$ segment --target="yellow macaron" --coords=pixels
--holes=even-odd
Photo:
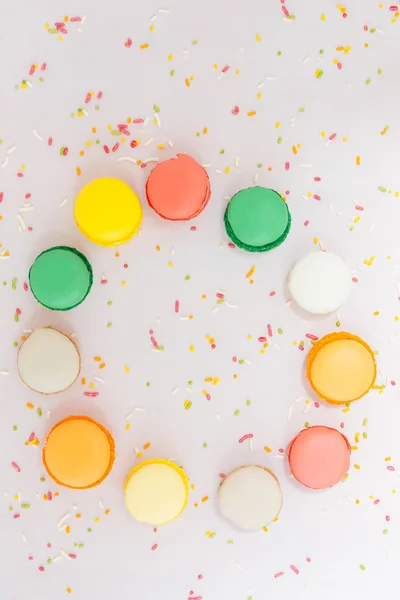
[[[142,208],[138,196],[125,182],[115,178],[100,178],[92,181],[83,187],[76,198],[74,210],[75,220],[79,229],[90,241],[102,246],[113,247],[129,241],[139,229],[142,219]]]

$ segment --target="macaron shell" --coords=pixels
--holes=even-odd
[[[234,470],[224,478],[219,490],[218,501],[220,510],[224,517],[241,529],[248,530],[257,530],[267,525],[277,517],[282,507],[282,494],[279,482],[275,475],[264,467],[257,465],[247,465]]]
[[[33,390],[43,394],[53,394],[63,391],[71,386],[79,375],[81,363],[78,349],[68,336],[55,329],[49,327],[35,329],[24,342],[19,349],[17,361],[19,374],[23,382]]]
[[[42,453],[42,457],[45,468],[52,479],[60,485],[74,489],[87,489],[99,485],[107,476],[111,470],[115,457],[115,447],[113,438],[104,427],[89,417],[83,416],[70,416],[56,424],[49,432]]]
[[[298,305],[303,309],[314,314],[326,314],[337,310],[347,299],[351,290],[351,276],[348,267],[340,257],[333,253],[317,251],[307,254],[296,263],[289,274],[288,283],[291,294]]]
[[[139,229],[142,219],[142,210],[138,196],[127,184],[116,178],[99,178],[88,183],[79,193],[76,199],[74,210],[75,220],[80,231],[89,239],[96,244],[104,246],[115,246],[125,243],[131,239]]]
[[[374,355],[370,347],[360,338],[346,332],[329,334],[317,342],[309,353],[307,364],[307,377],[314,391],[322,398],[333,404],[343,404],[357,400],[366,394],[373,387],[376,377],[376,365]]]
[[[176,158],[169,159],[158,164],[151,172],[146,185],[146,194],[149,205],[160,216],[165,219],[174,221],[189,220],[199,215],[208,203],[211,193],[208,175],[204,168],[194,159],[190,156],[185,154],[178,154]]]
[[[257,186],[241,190],[234,195],[227,206],[224,217],[225,226],[228,235],[236,245],[248,251],[257,252],[263,252],[268,251],[278,246],[286,239],[291,227],[291,216],[286,203],[277,191]]]
[[[346,437],[335,429],[323,426],[313,426],[303,430],[292,440],[288,452],[288,456],[291,472],[297,481],[312,489],[321,489],[330,488],[343,479],[349,468],[350,464],[351,447]]]
[[[169,522],[179,517],[187,505],[189,492],[188,478],[182,469],[173,463],[165,460],[158,459],[145,461],[135,467],[129,474],[126,480],[124,490],[126,505],[132,516],[138,521],[158,526]]]
[[[90,291],[93,281],[93,275],[91,266],[85,256],[74,248],[63,246],[57,246],[48,249],[37,256],[29,272],[30,289],[38,302],[51,310],[57,310],[64,311],[72,309],[82,303]]]

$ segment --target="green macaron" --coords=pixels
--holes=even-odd
[[[91,265],[85,256],[75,248],[64,246],[56,246],[48,249],[38,255],[30,269],[29,274],[30,287],[34,296],[40,304],[51,310],[65,311],[70,310],[82,303],[90,291],[93,281],[93,274]]]
[[[291,216],[286,203],[278,192],[268,188],[257,186],[241,190],[233,196],[227,206],[224,217],[226,231],[231,240],[239,247],[250,252],[265,252],[277,247],[286,239],[291,227]]]

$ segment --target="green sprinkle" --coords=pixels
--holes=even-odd
[[[343,483],[345,483],[349,477],[349,475],[350,474],[346,473],[342,480]]]
[[[277,142],[279,144],[281,144],[282,140],[282,137],[278,137]]]
[[[153,108],[156,113],[159,113],[160,112],[160,108],[156,105],[153,105]]]
[[[75,116],[74,112],[73,114],[72,112],[70,116],[72,117],[70,118],[72,118],[76,117]]]
[[[184,410],[189,410],[191,408],[192,404],[192,402],[191,401],[187,401],[185,404],[184,408],[186,409]]]
[[[263,164],[262,166],[262,163],[258,163],[257,166],[258,168],[262,168]]]
[[[12,511],[13,509],[13,508],[11,505],[8,507],[9,511]]]
[[[78,108],[78,113],[81,113],[83,109],[82,108]]]
[[[64,147],[61,147],[60,151],[60,155],[63,156],[64,151]]]
[[[192,380],[189,380],[188,382],[188,386],[189,384],[190,386],[193,384]]]
[[[378,188],[381,192],[385,192],[388,190],[382,186],[379,186]]]
[[[221,149],[220,152],[221,155],[225,153],[225,150],[223,149]]]
[[[40,480],[41,482],[45,482],[45,478],[43,477],[41,477]]]
[[[39,77],[39,81],[42,82],[45,80],[41,77]]]
[[[376,32],[376,29],[375,28],[371,28],[370,31],[371,35],[372,34]]]
[[[48,29],[48,31],[47,29],[48,33],[53,34],[57,34],[58,32],[58,30],[56,29]]]
[[[48,558],[47,561],[48,564],[51,564],[52,563],[52,559],[50,558]]]
[[[381,75],[382,73],[382,69],[378,68],[377,71],[378,75]]]
[[[366,439],[367,439],[368,435],[367,432],[363,432],[363,438]]]
[[[151,383],[150,385],[150,382],[146,382],[146,387],[150,387]]]
[[[251,401],[250,400],[246,400],[246,406],[250,406],[251,405]]]
[[[207,442],[204,442],[203,444],[203,448],[207,448],[208,446]]]
[[[78,548],[83,548],[84,547],[84,543],[79,543],[78,546]]]
[[[18,342],[14,342],[13,345],[14,347],[18,347]]]
[[[309,423],[307,420],[304,425],[305,425],[306,429],[309,425]]]
[[[41,408],[37,408],[37,413],[40,418],[42,416],[42,412]]]
[[[17,322],[19,321],[19,316],[16,312],[14,315],[14,321]]]
[[[365,83],[367,85],[369,85],[371,83],[371,79],[369,78],[368,78]]]
[[[366,569],[366,567],[364,565],[360,564],[359,566],[362,571],[365,571]]]
[[[279,50],[277,53],[278,56],[281,56],[282,54],[281,50],[280,52]],[[287,17],[290,18],[290,16]]]
[[[244,359],[240,359],[238,362],[239,364],[243,364],[244,363]]]
[[[323,70],[319,70],[318,74],[316,76],[317,79],[320,79],[323,75],[324,71],[323,73]]]
[[[174,76],[175,74],[175,69],[172,69],[170,72],[170,76]]]
[[[350,403],[346,402],[348,403],[345,403],[345,405],[347,408],[350,407]]]
[[[218,305],[222,304],[226,301],[223,299],[219,299],[217,302]]]
[[[157,350],[162,351],[164,351],[164,347],[162,346],[157,346]]]
[[[300,112],[305,112],[305,108],[301,107],[297,110]]]
[[[336,327],[340,327],[341,324],[340,321],[336,321]]]
[[[92,528],[88,528],[87,531],[89,533],[93,532],[92,531]]]
[[[98,110],[96,111],[100,110],[100,106],[99,105],[95,105],[95,110]]]
[[[386,535],[388,533],[388,529],[384,529],[383,531],[383,535]]]
[[[234,416],[238,416],[240,414],[240,410],[236,409],[234,412]]]
[[[198,43],[198,41],[196,40],[192,40],[191,44],[192,42],[192,45],[197,45]]]
[[[112,304],[112,301],[108,301],[107,304],[109,306],[113,305]]]
[[[368,422],[368,418],[364,418],[362,425],[365,427],[367,426]]]
[[[111,130],[111,134],[117,136],[121,135],[121,131],[117,130]]]
[[[296,16],[294,15],[288,15],[287,18],[291,20],[295,20],[296,18]]]
[[[96,141],[96,144],[100,144],[100,140],[98,138]]]
[[[214,532],[210,532],[208,536],[210,539],[215,537],[216,535],[216,533]]]
[[[22,503],[24,504],[21,504],[21,508],[25,509],[29,509],[30,508],[30,504],[26,503]]]
[[[226,542],[230,545],[233,545],[234,543],[234,541],[233,540],[229,540]]]
[[[324,54],[324,50],[321,49],[319,52],[322,56]]]
[[[17,431],[17,427],[15,424],[13,427],[13,431]]]
[[[278,332],[279,334],[283,334],[283,330],[280,328],[279,327]]]
[[[112,327],[112,322],[108,322],[110,323],[107,323],[107,327],[109,328]]]
[[[186,276],[185,277],[186,282],[187,281],[191,279],[191,277],[192,276],[188,275]]]

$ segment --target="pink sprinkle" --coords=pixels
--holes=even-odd
[[[267,327],[268,336],[271,337],[273,336],[272,328],[270,324],[268,324]]]
[[[231,112],[232,112],[233,115],[238,115],[240,110],[238,106],[236,105],[235,105]]]
[[[236,362],[237,361],[237,357],[235,356],[233,356],[232,359],[233,362]]]
[[[397,6],[392,5],[392,6],[389,7],[389,10],[393,12],[394,12],[398,11],[399,7]]]
[[[154,333],[152,329],[150,329],[149,332],[150,336],[151,335]]]
[[[81,20],[81,18],[79,17],[72,17],[70,20],[70,22],[80,22]]]
[[[154,347],[157,347],[158,346],[157,342],[153,336],[150,338],[152,343]]]
[[[18,308],[16,308],[16,314],[21,315],[21,310]]]
[[[290,190],[286,190],[285,193],[285,195],[290,195]]]
[[[329,138],[329,141],[330,139],[332,142],[333,138],[334,140],[337,134],[335,133],[333,133]]]
[[[228,245],[229,248],[235,248],[235,245],[231,242],[229,242]]]
[[[285,164],[285,168],[287,172],[290,168],[290,162],[286,162]]]
[[[388,467],[387,465],[387,470],[391,471],[395,471],[395,468],[393,466],[389,465]]]
[[[368,26],[366,25],[364,25],[364,31],[368,31]]]
[[[321,201],[321,197],[319,195],[315,194],[313,196],[314,199],[319,201],[320,199]]]
[[[304,223],[304,226],[308,226],[310,222],[308,221],[310,220],[306,220]]]
[[[285,6],[283,6],[281,7],[286,17],[290,16],[289,15],[289,13]]]
[[[274,578],[278,578],[284,575],[284,572],[279,572],[275,574],[274,577]]]
[[[315,341],[317,341],[319,338],[313,334],[308,333],[307,332],[306,337]]]
[[[352,280],[354,283],[358,283],[358,278],[354,277],[353,276]]]
[[[51,501],[52,499],[52,495],[51,491],[48,491],[47,496],[48,500]]]
[[[130,38],[128,38],[125,43],[124,42],[125,47],[130,48],[132,44],[132,39]]]
[[[20,179],[21,178],[23,177],[23,173],[22,172],[18,172],[17,175]]]
[[[311,558],[307,557],[306,560],[309,564],[311,562]]]
[[[44,62],[41,67],[41,70],[44,71],[46,70],[47,66],[46,62],[45,64]]]
[[[63,150],[63,154],[65,157],[68,153],[68,147],[65,147]]]
[[[154,533],[157,533],[158,529],[157,531],[157,527],[154,527],[153,530]]]
[[[344,428],[344,422],[341,422],[340,425],[341,428]]]
[[[133,122],[135,124],[140,124],[144,122],[145,121],[141,118],[137,118],[139,119],[134,119]]]
[[[40,572],[44,572],[44,570],[45,570],[43,566],[39,566],[38,569]]]
[[[211,397],[209,393],[206,394],[206,398],[209,402],[211,399]]]
[[[96,397],[100,394],[97,392],[93,392],[85,391],[84,394],[85,396],[90,397]]]
[[[197,578],[200,580],[204,579],[203,578],[203,575],[199,574]]]
[[[20,514],[16,513],[18,514],[14,514],[13,518],[15,519],[19,519],[20,518]]]
[[[319,177],[314,177],[314,181],[319,182],[321,181],[321,178]]]
[[[48,139],[48,145],[51,146],[53,142],[53,140],[50,136]]]
[[[390,521],[390,517],[391,516],[387,515],[386,514],[385,519],[388,523]]]
[[[151,549],[153,551],[154,551],[158,548],[158,544],[154,544]]]
[[[3,196],[4,196],[3,192],[0,192],[0,204],[3,200]]]
[[[34,437],[35,439],[35,434],[33,431],[30,435],[28,440],[29,442],[33,441]]]
[[[29,556],[28,559],[28,560],[32,561],[33,560],[33,556]]]
[[[223,479],[227,476],[223,473],[219,473],[219,477],[222,479]]]
[[[243,443],[245,440],[253,438],[254,436],[254,435],[250,433],[245,435],[239,439],[239,443]]]
[[[342,70],[342,65],[339,61],[337,64],[337,68],[340,70]]]
[[[23,286],[24,291],[28,291],[28,286],[26,282],[25,283],[24,281]]]
[[[224,299],[224,294],[222,293],[216,293],[216,297],[220,299]]]
[[[222,70],[223,73],[227,72],[229,70],[230,66],[226,65]]]
[[[107,145],[104,145],[103,148],[106,153],[109,154],[110,151]]]
[[[22,471],[21,470],[19,466],[18,467],[17,463],[13,462],[11,464],[12,466],[18,473]]]
[[[275,296],[276,292],[275,291],[271,291],[269,295],[271,296],[269,297],[271,297]]]
[[[263,343],[267,341],[267,338],[264,336],[260,336],[258,339],[258,341]]]
[[[299,574],[299,570],[293,565],[290,565],[290,569],[297,575]]]
[[[33,64],[30,69],[29,74],[30,75],[34,74],[35,70],[35,66]]]
[[[390,380],[392,381],[390,382],[393,387],[394,385],[395,387],[396,383],[394,380]]]
[[[374,501],[374,505],[376,505],[380,503],[380,501],[381,500],[377,499]]]
[[[87,93],[87,95],[85,99],[85,103],[89,103],[91,99],[91,94],[89,93]]]
[[[47,548],[51,548],[51,544],[49,541],[47,544]]]
[[[175,313],[178,313],[179,311],[179,300],[176,300],[175,303]]]
[[[69,557],[72,559],[76,559],[77,557],[75,554],[71,553],[70,552]]]
[[[356,210],[363,211],[364,209],[365,208],[359,205],[356,205],[355,208]]]
[[[101,282],[101,284],[107,284],[108,282],[108,280],[106,279],[102,279]]]
[[[283,448],[279,448],[279,452],[282,453],[284,453],[284,449]]]
[[[191,226],[190,229],[192,231],[196,231],[197,229],[197,227],[195,226]]]
[[[212,349],[215,349],[216,348],[216,344],[214,342],[211,346]]]
[[[314,403],[315,408],[319,408],[320,406],[321,405],[317,402]]]
[[[119,147],[119,143],[117,143],[113,146],[112,151],[112,152],[116,152],[117,151]]]
[[[98,91],[97,98],[100,99],[101,99],[103,94],[102,94],[101,90],[99,93]]]
[[[189,595],[188,600],[202,600],[202,596],[198,596],[194,597],[195,596],[190,596]]]
[[[63,27],[57,27],[58,31],[62,33],[66,34],[69,32]]]
[[[304,351],[304,346],[299,345],[298,348],[299,350]]]

